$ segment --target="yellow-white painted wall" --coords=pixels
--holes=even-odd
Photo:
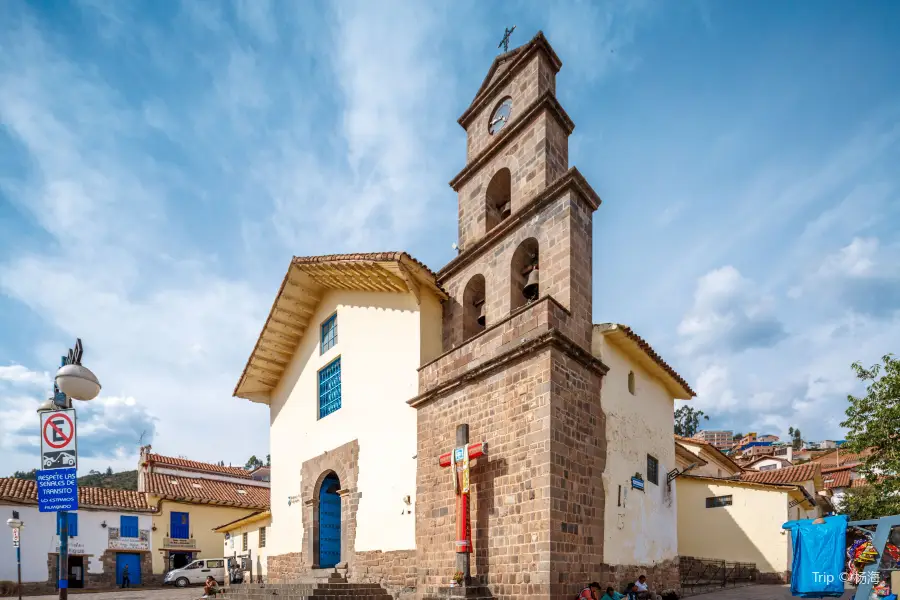
[[[667,489],[665,474],[676,466],[675,452],[672,437],[674,425],[674,399],[661,383],[600,334],[595,333],[592,350],[610,369],[603,381],[602,404],[606,417],[607,461],[603,477],[606,494],[604,554],[604,563],[616,565],[649,565],[673,558],[677,555],[677,540],[675,488]],[[659,462],[658,485],[647,481],[647,454],[654,456]],[[631,488],[631,479],[637,471],[646,479],[644,492]],[[628,371],[635,373],[635,395],[628,391]]]
[[[267,545],[270,556],[301,551],[303,539],[302,517],[305,497],[288,504],[288,498],[301,495],[301,465],[306,461],[354,440],[360,445],[358,490],[362,494],[357,511],[356,551],[415,549],[414,511],[402,501],[406,495],[415,499],[417,412],[406,403],[418,393],[418,366],[441,353],[441,307],[438,300],[423,289],[421,310],[412,294],[336,291],[325,294],[279,385],[273,391],[270,402],[271,503],[272,527]],[[341,356],[342,408],[320,420],[318,414],[317,372],[336,358]],[[338,342],[324,354],[320,355],[320,323],[337,311]]]
[[[164,561],[165,553],[160,551],[165,538],[170,535],[171,512],[189,512],[190,533],[196,541],[196,549],[192,550],[195,558],[220,558],[221,554],[223,534],[213,531],[214,528],[252,514],[254,509],[174,502],[167,500],[161,500],[151,494],[148,499],[151,506],[160,506],[160,513],[153,516],[152,523],[156,528],[151,537],[153,552],[152,560],[154,574],[162,574],[168,569]]]
[[[222,538],[224,551],[223,556],[227,558],[245,554],[243,547],[243,535],[247,533],[247,549],[252,553],[253,561],[253,580],[260,572],[265,579],[267,571],[267,560],[271,530],[271,517],[245,524],[228,531],[228,539],[225,539],[225,531],[219,534]],[[260,533],[261,527],[266,529],[264,545],[260,545],[261,538]]]
[[[678,555],[755,563],[761,572],[782,573],[790,569],[790,536],[782,533],[781,525],[788,520],[789,496],[787,492],[738,484],[716,483],[679,477],[676,481],[678,500]],[[732,506],[706,508],[706,499],[710,497],[732,495]]]

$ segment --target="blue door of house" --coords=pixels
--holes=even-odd
[[[318,506],[319,514],[319,533],[318,564],[319,568],[331,568],[337,565],[341,557],[341,506],[340,497],[337,492],[340,488],[339,480],[335,474],[331,473],[323,481],[320,489]]]
[[[116,556],[116,584],[120,586],[122,583],[122,571],[127,564],[130,584],[132,586],[141,585],[140,554],[124,553],[119,552]]]

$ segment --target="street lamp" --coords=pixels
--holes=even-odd
[[[19,517],[18,511],[12,511],[12,518],[7,520],[7,524],[13,532],[13,541],[16,548],[18,583],[17,589],[18,591],[18,599],[22,600],[21,562],[20,537],[19,530],[24,527],[24,523]]]
[[[54,396],[39,407],[38,412],[42,412],[49,403],[51,411],[54,405],[59,408],[72,409],[72,399],[84,401],[90,401],[97,397],[101,389],[98,378],[87,368],[80,363],[84,351],[80,337],[76,342],[74,349],[70,349],[67,356],[63,357],[62,364],[55,377]],[[68,596],[68,512],[60,509],[58,516],[60,545],[59,564],[59,600],[67,600]]]

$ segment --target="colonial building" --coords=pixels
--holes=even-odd
[[[666,585],[677,588],[678,535],[675,487],[667,479],[667,473],[676,468],[676,445],[671,443],[675,399],[688,400],[695,395],[685,380],[655,352],[647,342],[627,326],[608,323],[594,326],[593,354],[610,368],[603,382],[602,403],[606,418],[605,435],[609,449],[603,479],[606,498],[604,517],[604,563],[615,567],[615,576],[602,584],[624,583],[623,579],[634,579],[645,573],[655,586]]]
[[[151,566],[152,516],[144,494],[133,491],[81,486],[79,490],[79,511],[68,513],[69,535],[68,579],[70,588],[108,588],[120,583],[123,568],[128,565],[131,584],[137,586],[158,583],[162,578],[153,576]],[[20,536],[23,591],[49,593],[56,589],[58,580],[59,532],[56,513],[38,512],[36,481],[2,478],[0,482],[0,506],[7,519],[12,517],[12,511],[17,511],[24,524]],[[0,544],[0,581],[15,582],[17,577],[15,548],[7,541]]]
[[[742,466],[748,470],[763,471],[774,470],[792,466],[791,462],[785,459],[772,456],[764,456],[750,460]]]
[[[184,566],[197,558],[216,558],[222,556],[222,535],[214,531],[218,526],[269,508],[269,483],[255,480],[243,468],[222,466],[152,453],[150,445],[141,448],[138,473],[138,490],[146,494],[147,502],[153,509],[152,522],[153,537],[152,542],[153,572],[159,574]]]
[[[216,532],[224,535],[224,557],[233,560],[243,572],[244,581],[253,582],[266,581],[267,577],[268,549],[267,541],[271,526],[271,512],[266,510],[255,512],[215,528]]]
[[[267,404],[270,411],[271,484],[273,493],[271,530],[267,533],[268,573],[273,581],[290,580],[339,565],[352,579],[363,576],[399,588],[416,584],[405,568],[398,574],[393,566],[414,560],[415,524],[413,500],[416,495],[416,411],[404,402],[416,393],[418,367],[441,353],[441,301],[446,298],[430,270],[405,253],[376,253],[293,258],[257,343],[235,389],[235,396]]]
[[[560,60],[541,33],[526,44],[497,57],[459,122],[467,133],[466,162],[450,184],[458,194],[458,255],[435,274],[403,252],[293,258],[234,396],[269,405],[271,429],[272,522],[266,534],[269,583],[304,579],[336,568],[352,582],[378,582],[395,593],[428,598],[449,584],[461,563],[457,551],[471,543],[471,580],[495,598],[571,598],[592,579],[620,585],[640,569],[652,574],[654,588],[677,587],[674,501],[665,476],[677,463],[672,441],[674,398],[691,398],[690,387],[628,327],[592,323],[592,223],[601,198],[568,160],[568,138],[575,126],[555,96]],[[468,490],[469,533],[461,493]],[[642,493],[632,484],[636,474],[645,485]]]
[[[826,514],[831,508],[818,465],[809,464],[764,471],[749,470],[718,476],[711,475],[710,466],[697,463],[695,467],[686,471],[676,479],[678,502],[678,548],[682,569],[691,569],[693,557],[754,564],[761,581],[789,581],[792,556],[790,537],[781,531],[781,524],[790,520],[813,518]],[[682,466],[689,459],[680,454],[679,459]],[[688,446],[679,437],[676,446]],[[715,472],[722,471],[721,466],[715,466]]]

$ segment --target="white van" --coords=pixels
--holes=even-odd
[[[175,569],[165,574],[164,585],[173,585],[180,588],[186,587],[192,584],[204,584],[208,576],[212,576],[220,586],[224,585],[226,574],[226,560],[223,558],[212,558],[208,559],[198,559],[179,569]]]

